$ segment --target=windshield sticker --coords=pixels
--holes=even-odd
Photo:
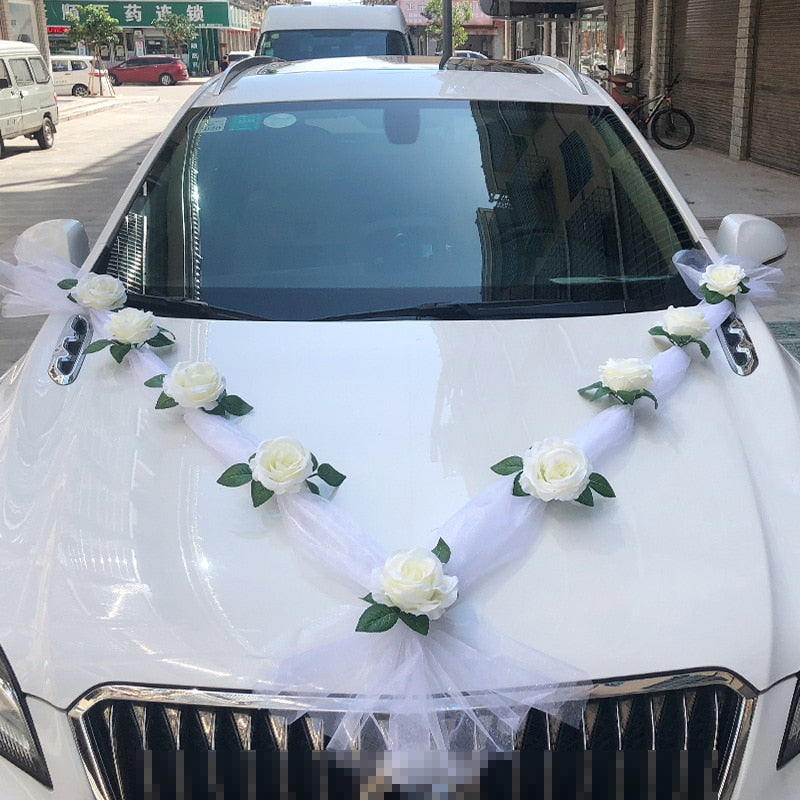
[[[249,131],[256,130],[261,126],[262,115],[258,114],[244,114],[229,117],[229,129],[232,131]]]
[[[227,117],[217,117],[209,119],[203,120],[200,126],[200,134],[223,131],[226,127],[227,121]]]
[[[290,113],[275,113],[266,117],[263,124],[267,127],[276,129],[289,127],[293,125],[297,122],[296,116]]]

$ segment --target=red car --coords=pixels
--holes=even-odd
[[[188,79],[188,71],[183,61],[178,56],[158,55],[135,57],[108,68],[109,80],[115,86],[125,83],[156,83],[166,86]]]

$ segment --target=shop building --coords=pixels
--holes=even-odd
[[[48,47],[45,12],[42,0],[0,0],[0,39],[15,41],[32,42],[47,57]]]
[[[183,56],[192,75],[212,74],[218,71],[219,60],[224,54],[233,50],[248,50],[254,47],[260,28],[260,12],[255,8],[236,5],[226,2],[119,2],[113,0],[103,4],[110,16],[116,19],[122,31],[119,43],[111,50],[104,48],[101,52],[103,58],[110,63],[141,55],[151,55],[171,52],[163,32],[153,26],[153,22],[170,13],[187,16],[198,28],[198,37],[184,47]],[[77,3],[45,0],[44,5],[46,16],[49,48],[51,53],[75,53],[81,50],[70,45],[67,35],[68,30],[67,15],[76,12]]]

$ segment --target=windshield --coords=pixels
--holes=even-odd
[[[594,107],[519,103],[417,100],[264,104],[191,111],[159,156],[106,256],[106,268],[138,293],[189,299],[269,319],[306,320],[400,309],[423,304],[478,304],[480,308],[503,307],[505,315],[594,313],[647,310],[694,302],[672,264],[673,253],[692,246],[691,235],[649,165],[611,111]]]
[[[411,51],[407,37],[401,32],[393,30],[329,29],[304,29],[296,30],[267,31],[262,34],[258,44],[258,55],[272,56],[288,61],[292,61],[321,58],[386,55],[410,55]]]

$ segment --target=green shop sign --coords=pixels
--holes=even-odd
[[[110,2],[101,4],[95,3],[89,4],[105,9],[111,17],[116,19],[122,28],[150,27],[152,22],[170,13],[177,15],[184,15],[198,27],[230,27],[228,2]],[[46,17],[48,26],[67,26],[66,14],[77,14],[77,7],[82,3],[60,2],[45,0]]]

